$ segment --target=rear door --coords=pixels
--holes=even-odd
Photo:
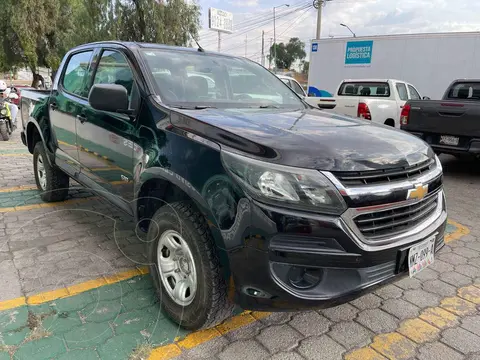
[[[87,102],[86,93],[86,83],[88,67],[94,54],[94,49],[85,49],[71,53],[65,62],[62,73],[58,82],[52,90],[49,102],[49,116],[53,130],[53,135],[57,143],[56,158],[56,164],[68,173],[72,175],[80,171],[79,157],[77,148],[76,127],[76,119]]]
[[[135,134],[136,124],[135,120],[127,115],[95,110],[88,103],[84,108],[82,115],[77,121],[77,135],[82,176],[86,176],[99,190],[115,196],[111,199],[123,208],[126,204],[119,199],[122,199],[128,202],[133,200],[133,157],[134,151],[139,150],[137,138]],[[96,68],[92,73],[91,84],[120,84],[126,88],[130,99],[130,108],[138,112],[140,104],[139,92],[133,70],[124,52],[119,48],[104,48],[101,53]]]

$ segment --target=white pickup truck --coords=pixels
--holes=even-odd
[[[335,101],[333,97],[328,98],[326,97],[312,97],[308,96],[304,89],[298,82],[298,81],[291,77],[277,74],[277,77],[280,79],[288,86],[300,96],[309,104],[312,106],[317,107],[324,110],[333,109],[335,106]]]
[[[339,114],[357,117],[361,117],[377,123],[384,124],[399,128],[400,126],[400,117],[402,109],[407,100],[418,100],[422,99],[417,89],[412,85],[403,81],[388,79],[346,79],[341,82],[334,95],[335,106],[328,111]],[[328,106],[321,105],[332,105],[332,98],[324,98],[319,98],[319,107],[324,109]]]

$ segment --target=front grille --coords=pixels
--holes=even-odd
[[[407,167],[359,172],[335,172],[334,175],[345,187],[363,185],[368,185],[408,179],[419,175],[429,171],[434,168],[435,164],[434,159],[430,159],[421,163]]]
[[[373,240],[402,233],[421,223],[433,213],[437,206],[438,198],[437,194],[435,194],[419,202],[409,205],[405,205],[397,208],[362,214],[354,218],[354,222],[362,234],[367,238]]]

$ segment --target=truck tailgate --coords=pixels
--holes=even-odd
[[[402,125],[402,129],[413,132],[431,133],[441,135],[452,135],[460,137],[480,137],[480,102],[469,101],[435,100],[421,100],[417,101],[409,101],[408,103],[411,107],[407,125]]]

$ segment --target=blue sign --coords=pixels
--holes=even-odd
[[[312,52],[317,52],[318,50],[318,43],[312,43]]]
[[[354,64],[371,64],[373,45],[373,40],[368,40],[366,41],[351,41],[347,42],[346,48],[345,59],[345,65]]]

